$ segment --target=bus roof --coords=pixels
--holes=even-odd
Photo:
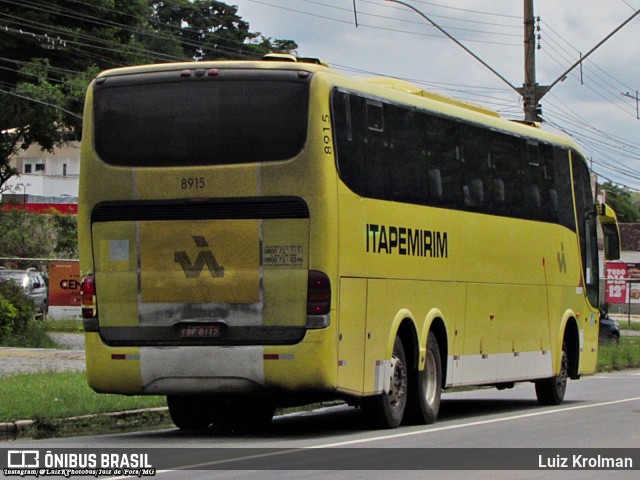
[[[218,68],[299,70],[326,75],[332,83],[344,88],[352,89],[383,98],[435,111],[441,114],[463,119],[499,130],[579,150],[575,143],[569,137],[540,129],[539,125],[505,119],[496,112],[486,107],[462,100],[445,96],[423,89],[416,85],[406,81],[390,77],[360,78],[349,77],[332,69],[324,62],[315,58],[302,58],[287,54],[269,54],[262,60],[244,60],[236,61],[230,60],[153,64],[112,69],[101,72],[96,79],[123,75],[182,70],[195,71],[200,70],[203,74],[209,70]]]

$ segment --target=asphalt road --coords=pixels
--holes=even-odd
[[[614,479],[639,478],[638,471],[601,471],[532,469],[524,470],[499,470],[509,464],[510,448],[523,448],[540,449],[597,449],[590,452],[611,452],[604,449],[640,448],[640,369],[610,374],[601,374],[570,382],[565,402],[557,407],[538,407],[532,384],[519,384],[514,389],[502,391],[490,389],[444,395],[439,420],[435,425],[402,427],[396,430],[372,431],[367,429],[358,411],[344,405],[315,412],[277,417],[265,431],[228,434],[204,432],[190,433],[172,429],[159,431],[35,441],[23,440],[0,446],[4,448],[97,448],[128,448],[137,451],[147,448],[163,448],[167,458],[172,457],[172,467],[200,464],[197,471],[162,471],[156,474],[161,478],[253,478],[246,469],[254,470],[280,468],[285,470],[260,472],[260,479],[303,478],[316,479],[437,478],[538,479],[575,478]],[[442,448],[442,455],[467,454],[449,449],[491,448],[487,455],[505,455],[505,465],[494,462],[496,470],[473,471],[455,470],[459,463],[451,459],[447,471],[411,471],[413,449]],[[299,448],[313,448],[315,463],[298,459]],[[232,464],[237,470],[214,470],[227,467],[234,458],[244,458],[247,464]],[[265,452],[246,449],[283,449]],[[347,453],[336,454],[335,449],[345,449]],[[460,468],[464,468],[465,460],[460,458]],[[634,467],[640,469],[640,460]]]

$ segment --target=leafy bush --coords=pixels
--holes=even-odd
[[[34,307],[31,301],[24,293],[22,288],[11,280],[0,280],[0,341],[13,336],[19,335],[26,330],[31,319],[34,318]]]
[[[49,214],[37,214],[15,209],[17,210],[0,211],[0,257],[17,258],[77,258],[77,221],[75,216],[71,215],[55,213]],[[35,262],[31,261],[23,265],[18,261],[14,268],[22,268],[33,267]]]

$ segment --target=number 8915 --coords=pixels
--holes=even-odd
[[[194,189],[203,189],[205,186],[205,181],[204,177],[191,177],[187,178],[181,178],[181,187],[183,190]]]

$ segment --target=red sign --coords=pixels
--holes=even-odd
[[[640,264],[633,263],[613,262],[606,262],[606,303],[613,304],[640,303]]]
[[[53,261],[49,263],[49,306],[81,306],[80,289],[80,267],[78,261]]]
[[[21,203],[19,204],[2,204],[2,210],[8,210],[12,209],[25,210],[31,213],[50,214],[54,212],[65,214],[71,214],[76,215],[78,210],[78,204],[50,203]]]
[[[605,298],[607,303],[612,304],[622,304],[627,303],[627,284],[625,280],[627,275],[627,264],[620,262],[606,262],[606,293]]]

